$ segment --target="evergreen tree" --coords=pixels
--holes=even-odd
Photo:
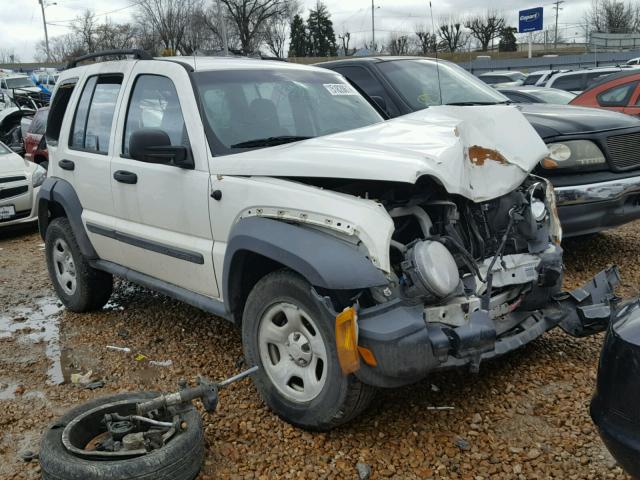
[[[291,21],[290,34],[289,56],[294,57],[306,57],[309,50],[308,43],[307,34],[304,21],[300,15],[296,14]]]
[[[330,18],[330,14],[326,6],[320,1],[318,1],[315,9],[311,9],[309,15],[307,22],[309,37],[308,41],[309,45],[310,55],[319,57],[330,56],[335,56],[337,52],[336,40],[332,22]]]
[[[501,29],[501,34],[499,44],[499,52],[506,52],[517,51],[517,41],[514,33],[516,33],[517,29],[513,27],[505,27]]]

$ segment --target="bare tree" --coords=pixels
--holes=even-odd
[[[0,64],[20,63],[20,59],[15,53],[14,49],[10,48],[0,48]]]
[[[121,49],[132,48],[136,45],[137,30],[129,23],[113,23],[108,19],[103,24],[95,26],[95,49],[100,50]]]
[[[494,11],[488,11],[483,14],[470,17],[465,23],[465,27],[471,31],[470,35],[474,38],[477,39],[483,52],[487,51],[490,43],[495,39],[499,37],[503,27],[505,26],[505,20],[503,16]]]
[[[71,23],[71,30],[76,39],[76,45],[80,47],[86,53],[96,51],[96,30],[98,25],[95,15],[91,10],[87,9]]]
[[[437,38],[435,34],[428,31],[427,27],[419,25],[415,27],[415,34],[417,38],[417,42],[418,48],[421,54],[426,55],[432,52],[435,52],[437,47]]]
[[[60,63],[66,62],[73,58],[87,53],[78,37],[72,33],[49,38],[49,53],[50,51],[49,61]],[[44,39],[36,45],[35,61],[45,63],[48,58],[46,45]]]
[[[350,56],[354,54],[355,53],[355,49],[354,48],[352,52],[349,47],[349,46],[351,38],[351,33],[347,31],[338,35],[338,39],[340,40],[342,49],[345,56]]]
[[[260,44],[266,27],[266,23],[271,19],[286,14],[286,3],[282,0],[220,0],[227,7],[228,13],[235,25],[239,38],[242,53],[247,54],[253,53],[258,50]]]
[[[455,52],[462,48],[467,42],[468,36],[464,30],[463,25],[460,19],[455,17],[441,18],[437,29],[437,33],[442,42],[444,49],[450,52]]]
[[[407,55],[409,52],[409,37],[406,35],[398,35],[393,33],[389,36],[389,40],[387,45],[387,49],[390,55]]]
[[[592,0],[591,8],[587,11],[585,19],[590,30],[601,33],[630,33],[640,31],[640,7],[637,3],[625,2],[618,0]]]
[[[201,0],[138,0],[138,18],[137,20],[139,24],[147,22],[151,24],[163,47],[173,53],[177,52],[182,44],[187,28],[193,17],[193,13],[202,4]]]
[[[285,49],[289,35],[291,23],[294,17],[302,12],[302,6],[298,0],[284,0],[283,14],[273,16],[265,22],[264,37],[264,41],[267,47],[272,54],[279,58],[284,58],[285,54]]]

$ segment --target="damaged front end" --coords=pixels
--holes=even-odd
[[[391,272],[389,285],[360,293],[357,300],[357,346],[363,359],[355,373],[366,384],[391,387],[411,383],[435,370],[465,366],[476,372],[482,361],[515,350],[558,325],[574,337],[588,335],[604,330],[616,308],[615,288],[620,281],[616,267],[600,273],[584,287],[568,292],[561,292],[563,276],[561,232],[556,213],[552,189],[546,180],[530,175],[521,186],[509,194],[478,204],[462,196],[451,195],[434,183],[427,188],[423,185],[409,192],[405,189],[389,192],[380,200],[394,221],[395,228],[391,241]]]

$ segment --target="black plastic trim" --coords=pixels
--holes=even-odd
[[[39,227],[39,231],[44,240],[49,222],[49,203],[56,203],[62,207],[71,225],[72,230],[80,248],[82,254],[89,259],[93,259],[98,257],[88,237],[81,218],[83,209],[78,197],[72,185],[65,180],[55,177],[48,177],[45,180],[38,193],[37,200]]]
[[[352,246],[324,232],[268,218],[252,217],[240,220],[234,227],[229,236],[223,267],[223,290],[225,302],[232,307],[230,299],[232,276],[239,273],[234,266],[235,259],[241,259],[244,253],[256,253],[279,263],[303,276],[311,285],[332,290],[352,290],[387,285],[388,281],[383,273],[361,252]]]
[[[105,56],[128,55],[132,55],[137,60],[153,60],[153,57],[147,52],[141,49],[113,49],[111,50],[105,50],[77,57],[70,61],[66,66],[67,69],[76,67],[78,63],[91,59]]]
[[[231,316],[226,310],[223,302],[188,290],[115,263],[103,260],[97,260],[90,263],[95,268],[107,272],[168,296],[225,319],[231,321]]]
[[[204,264],[204,258],[202,254],[184,249],[179,248],[153,241],[116,231],[115,229],[110,229],[88,223],[86,225],[88,231],[92,233],[114,239],[114,240],[147,250],[148,250],[182,260],[201,265]]]

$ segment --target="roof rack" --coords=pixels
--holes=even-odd
[[[93,53],[81,56],[74,59],[68,63],[66,67],[67,69],[76,67],[80,62],[88,60],[94,58],[105,56],[126,55],[132,55],[134,59],[141,60],[153,60],[153,57],[147,52],[143,50],[139,49],[116,49],[112,50],[106,50]]]

